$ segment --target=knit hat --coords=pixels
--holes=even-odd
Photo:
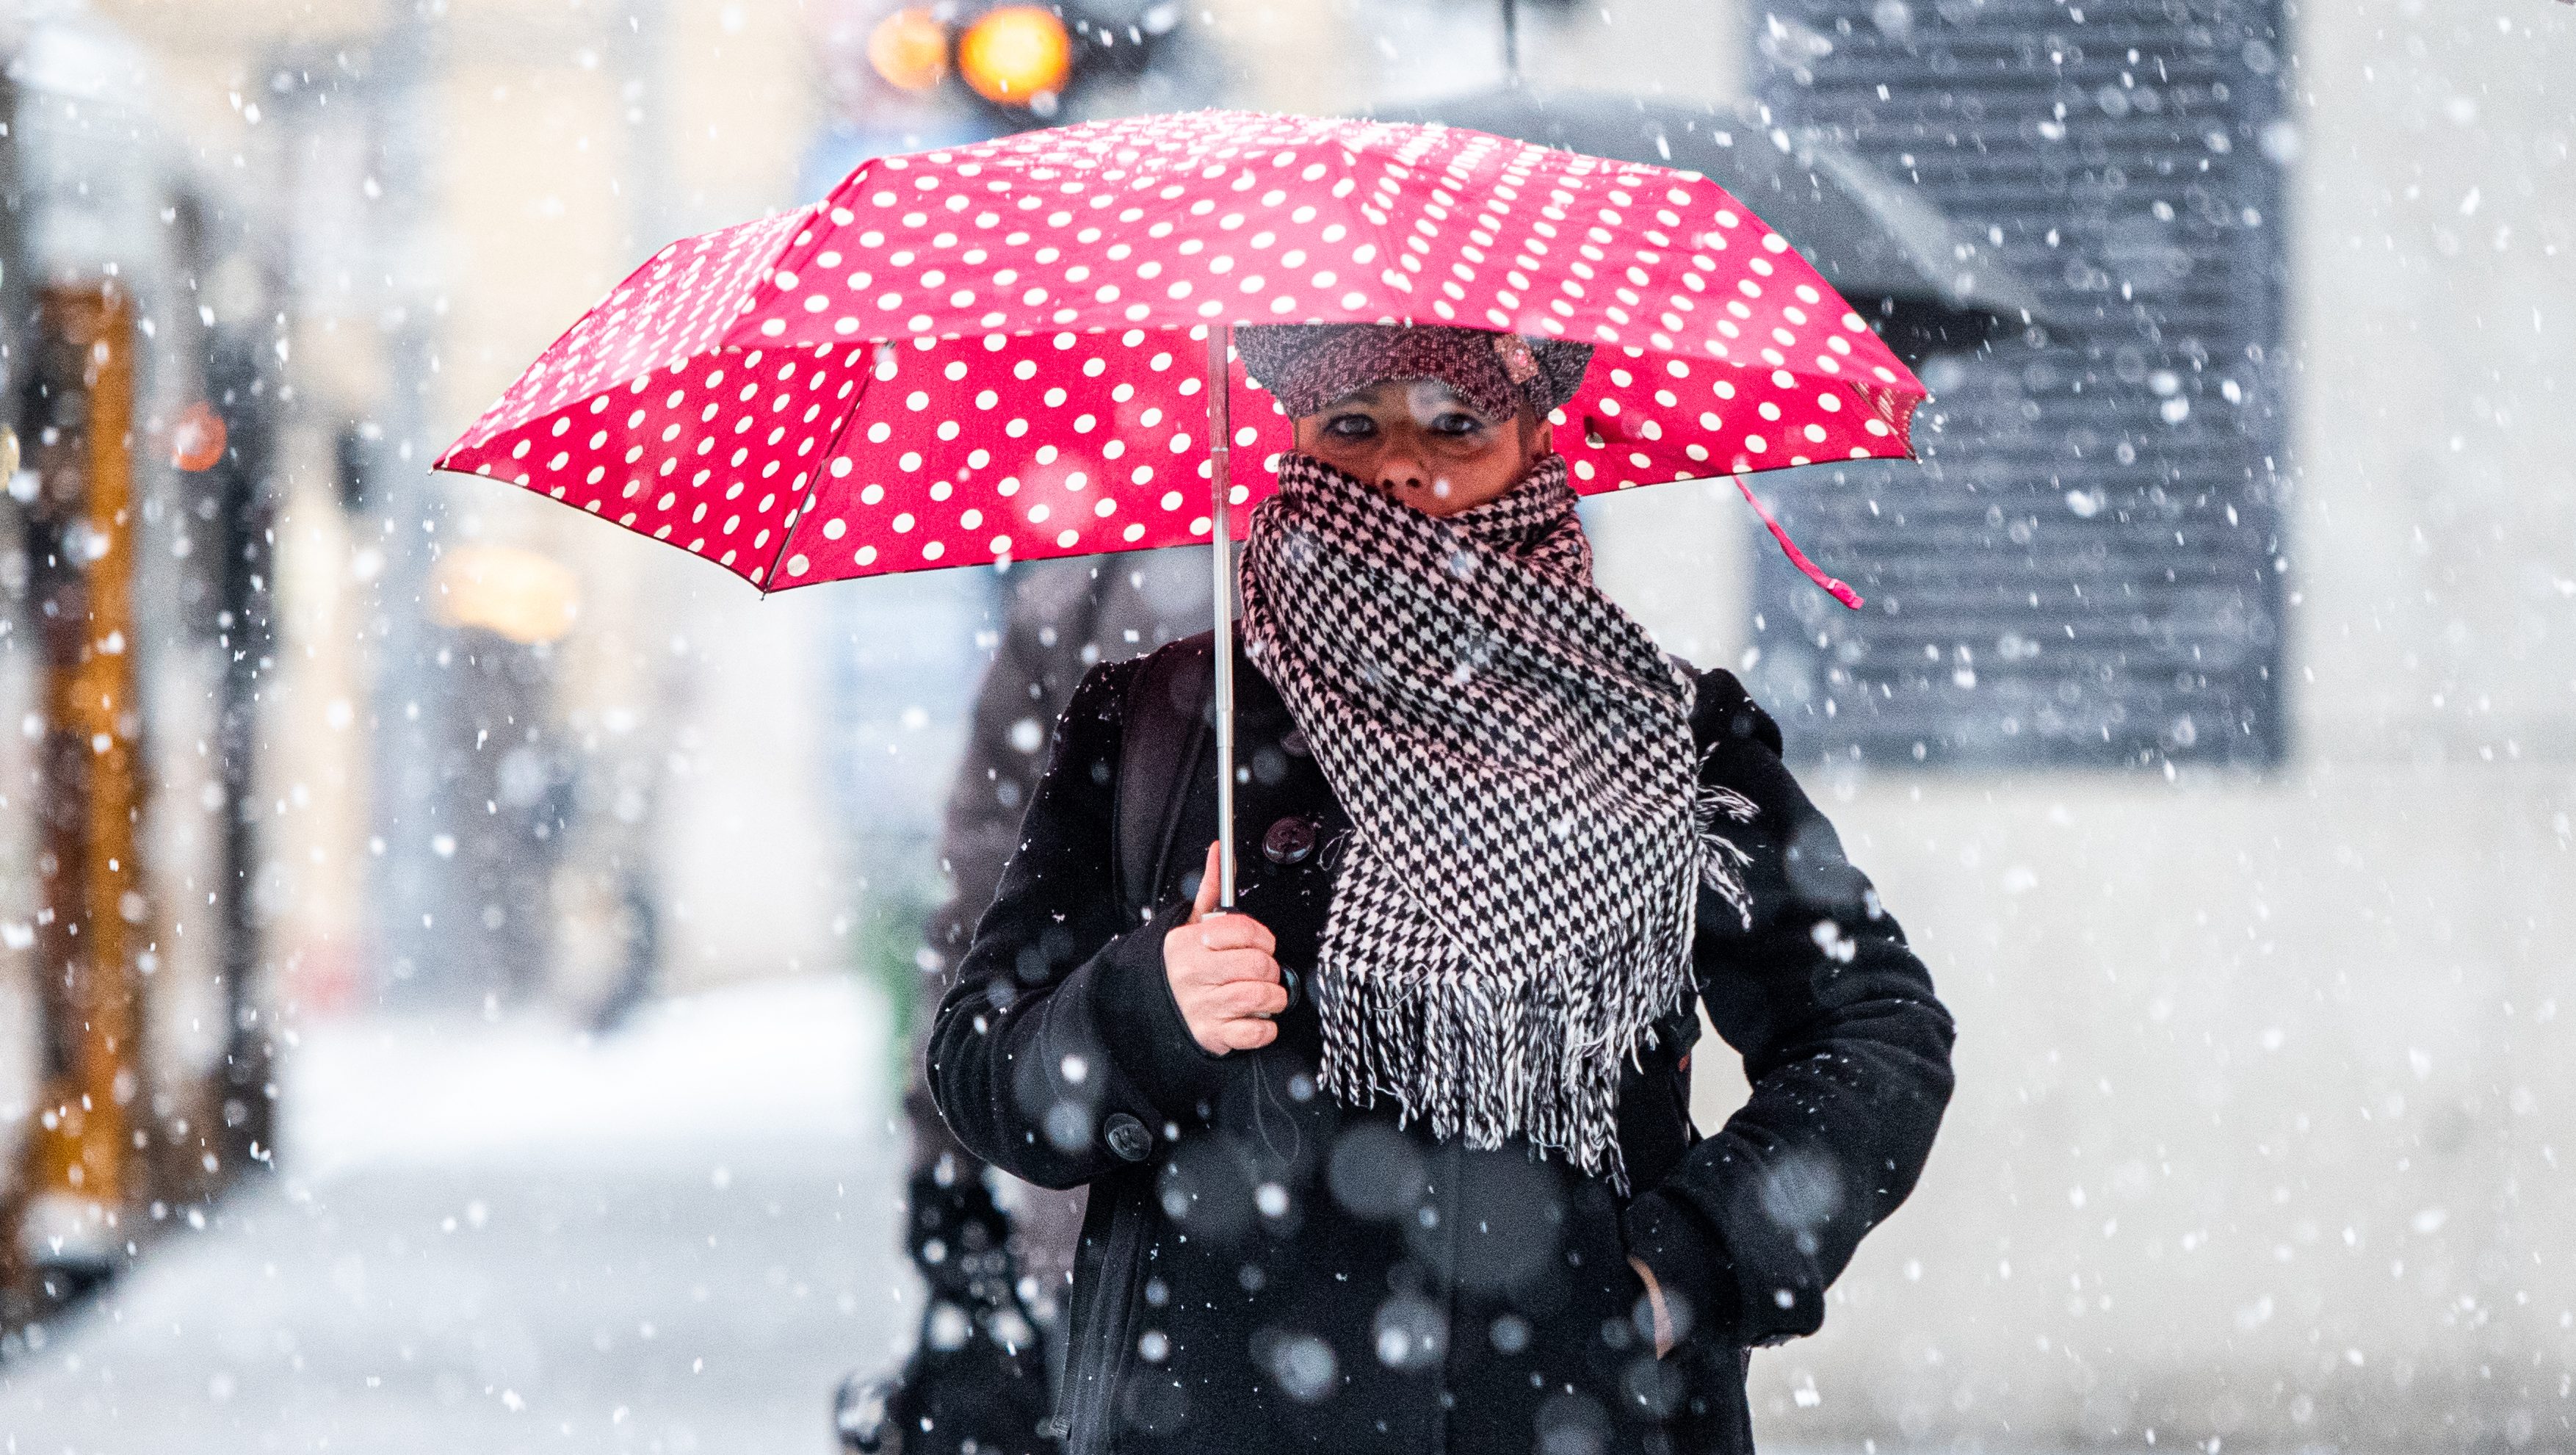
[[[1526,402],[1542,416],[1568,402],[1579,389],[1593,352],[1591,345],[1450,326],[1367,324],[1248,325],[1235,328],[1234,339],[1247,371],[1293,418],[1310,415],[1351,392],[1384,382],[1435,379],[1487,414],[1509,418]]]

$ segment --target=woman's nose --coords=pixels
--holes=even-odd
[[[1383,488],[1420,490],[1430,488],[1434,474],[1420,458],[1408,452],[1391,451],[1381,457],[1378,471]]]

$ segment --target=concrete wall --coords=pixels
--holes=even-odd
[[[1918,1197],[1863,1250],[1819,1339],[1759,1355],[1756,1376],[1772,1436],[1973,1436],[1993,1445],[2190,1438],[2373,1447],[2453,1440],[2562,1416],[2576,1294],[2564,1227],[2576,1184],[2552,1144],[2567,1142],[2576,1083],[2561,1004],[2576,873],[2563,825],[2576,801],[2564,765],[2428,770],[2373,764],[2306,766],[2268,782],[1811,780],[1932,966],[1962,1025],[1959,1098]]]
[[[1499,85],[1505,77],[1500,4],[1479,0],[1219,0],[1199,7],[1233,63],[1241,106],[1324,115],[1364,107],[1374,102],[1442,96]],[[1521,5],[1522,78],[1533,87],[1587,88],[1711,101],[1741,94],[1747,45],[1736,0],[1595,0],[1591,3]]]

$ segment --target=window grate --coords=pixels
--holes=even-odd
[[[2042,326],[1921,366],[1936,396],[1916,425],[1926,464],[1816,467],[1760,483],[1802,545],[1871,598],[1863,612],[1845,612],[1766,552],[1756,576],[1753,685],[1802,745],[1834,759],[1961,766],[2132,765],[2174,760],[2270,765],[2284,749],[2281,673],[2284,258],[2280,174],[2296,143],[2279,114],[2280,0],[1876,0],[1773,0],[1754,22],[1758,95],[1781,132],[1816,128],[1910,184],[1984,245],[1958,267],[2009,266],[2044,299]]]

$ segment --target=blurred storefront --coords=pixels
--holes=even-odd
[[[289,996],[311,1007],[391,1001],[472,1011],[536,1000],[605,1016],[663,977],[676,986],[832,961],[837,879],[827,814],[794,777],[815,741],[814,680],[796,664],[824,656],[822,613],[801,603],[737,601],[664,554],[597,542],[544,504],[430,477],[429,453],[563,323],[663,240],[794,200],[795,156],[817,123],[807,25],[764,7],[648,3],[553,12],[494,2],[430,11],[352,3],[295,12],[135,3],[96,7],[151,39],[172,128],[199,167],[248,175],[273,238],[298,391],[281,469],[281,629],[291,643],[266,730],[300,771],[267,890]]]
[[[0,704],[14,730],[0,744],[0,947],[10,973],[0,1004],[0,1225],[0,1325],[25,1320],[104,1277],[184,1205],[200,1201],[271,1155],[270,1036],[254,901],[261,814],[250,794],[258,691],[272,668],[267,472],[281,394],[261,242],[225,181],[193,166],[156,114],[144,55],[119,32],[69,7],[38,7],[0,28],[8,128],[0,140],[0,358],[0,460],[9,475],[0,528]]]

